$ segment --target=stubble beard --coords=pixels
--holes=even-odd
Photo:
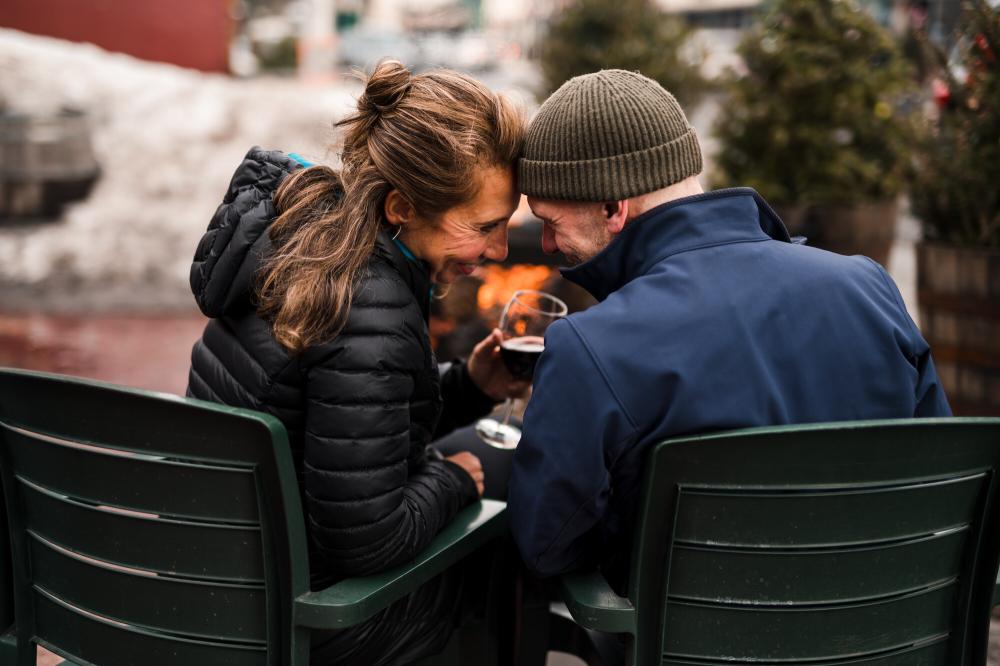
[[[588,231],[581,245],[568,248],[568,252],[563,253],[570,266],[576,266],[591,260],[601,252],[612,240],[613,236],[601,219],[588,227]]]

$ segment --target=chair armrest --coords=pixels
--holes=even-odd
[[[617,595],[599,572],[588,572],[567,574],[560,577],[560,589],[565,603],[575,622],[585,628],[611,633],[635,633],[635,611],[629,599]]]
[[[506,503],[492,500],[483,500],[462,510],[413,560],[378,574],[345,579],[323,590],[303,594],[295,600],[295,623],[299,626],[321,629],[334,629],[348,627],[360,623],[417,588],[490,541],[506,533]]]
[[[11,626],[8,631],[0,635],[0,664],[13,664],[17,663],[17,639],[15,633],[16,630],[14,626]],[[69,666],[73,666],[71,663],[67,662]]]

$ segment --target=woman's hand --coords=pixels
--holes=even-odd
[[[484,473],[480,459],[468,451],[462,451],[445,458],[447,460],[457,465],[467,472],[472,478],[475,483],[480,499],[484,492]]]
[[[530,385],[530,380],[515,379],[507,369],[500,356],[500,344],[503,339],[500,329],[494,329],[489,335],[476,345],[467,362],[467,367],[470,377],[476,386],[485,394],[496,401],[523,396]]]

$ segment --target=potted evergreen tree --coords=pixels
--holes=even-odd
[[[681,18],[668,14],[648,0],[578,0],[554,16],[540,47],[539,58],[545,86],[544,97],[553,92],[570,78],[600,70],[614,68],[637,71],[657,81],[670,92],[686,107],[695,103],[706,86],[699,72],[700,56],[689,42],[691,30]]]
[[[918,297],[922,330],[932,347],[939,374],[956,414],[1000,415],[1000,61],[1000,8],[991,7],[985,0],[970,0],[966,3],[961,36],[950,64],[941,53],[936,81],[938,108],[919,144],[910,196],[913,212],[922,222],[925,238],[918,246]]]
[[[863,253],[884,264],[893,238],[896,214],[896,199],[904,184],[904,168],[915,122],[900,110],[899,102],[913,89],[908,67],[891,35],[854,4],[841,0],[775,0],[755,28],[748,31],[738,48],[746,69],[730,78],[728,98],[714,128],[719,142],[713,186],[750,185],[778,208],[792,232],[808,235],[811,244],[846,254]]]

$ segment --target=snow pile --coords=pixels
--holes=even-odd
[[[193,305],[187,284],[190,261],[197,243],[247,148],[253,145],[295,151],[313,159],[333,161],[327,147],[332,137],[332,122],[352,107],[359,88],[353,83],[313,86],[290,80],[262,79],[243,81],[140,60],[83,45],[0,29],[0,98],[10,110],[48,114],[68,105],[90,113],[94,150],[103,173],[88,199],[68,208],[60,221],[46,225],[16,226],[0,224],[0,308],[38,308],[86,310],[114,308],[162,309]]]

